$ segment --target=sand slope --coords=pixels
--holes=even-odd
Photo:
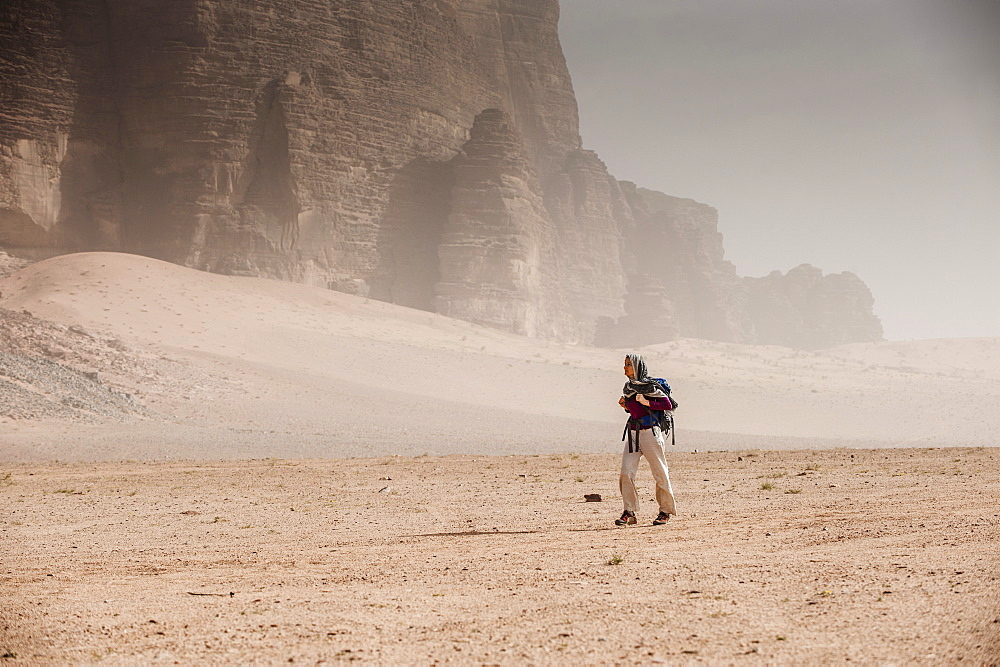
[[[0,307],[83,329],[133,356],[134,364],[103,362],[99,354],[88,362],[110,385],[135,396],[152,417],[113,427],[46,424],[6,418],[0,459],[315,456],[441,453],[493,453],[616,450],[623,417],[615,402],[621,387],[620,351],[558,345],[501,333],[436,315],[317,288],[269,280],[217,276],[125,253],[88,253],[58,257],[29,266],[0,281]],[[1000,421],[1000,340],[980,339],[847,346],[814,353],[777,348],[682,340],[643,349],[654,372],[669,378],[682,405],[678,413],[680,448],[805,447],[848,445],[995,445]],[[44,436],[52,431],[74,435],[55,442]]]

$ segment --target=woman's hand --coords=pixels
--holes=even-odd
[[[644,395],[640,394],[636,394],[635,398],[638,402],[647,407],[649,406],[649,401]]]
[[[621,396],[619,400],[619,404],[622,408],[627,410],[626,404],[626,400],[624,396]]]

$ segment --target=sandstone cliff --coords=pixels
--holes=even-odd
[[[450,195],[451,209],[438,246],[440,277],[435,290],[435,309],[442,314],[498,328],[512,328],[518,333],[531,336],[544,335],[569,313],[556,300],[547,308],[550,296],[558,293],[554,230],[545,212],[536,175],[524,153],[521,139],[504,112],[498,109],[489,109],[479,115],[473,125],[470,140],[453,166],[454,184]]]
[[[18,255],[36,257],[79,250],[124,250],[220,273],[274,277],[329,287],[529,334],[582,342],[630,344],[683,336],[746,341],[778,339],[754,318],[774,316],[791,326],[797,312],[813,340],[872,340],[870,296],[862,284],[846,281],[820,310],[783,298],[779,314],[761,293],[780,288],[772,281],[749,287],[724,260],[714,209],[615,181],[598,157],[581,146],[575,97],[558,38],[557,0],[102,0],[7,0],[0,8],[0,247]],[[835,315],[840,307],[862,308],[846,325]]]

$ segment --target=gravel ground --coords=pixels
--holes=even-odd
[[[11,420],[69,419],[85,423],[123,422],[150,415],[137,397],[139,380],[155,378],[163,361],[141,356],[119,339],[105,338],[78,326],[68,327],[33,316],[30,312],[0,309],[0,421]]]
[[[671,453],[668,457],[680,514],[664,526],[650,526],[655,512],[648,469],[640,468],[640,526],[617,529],[611,522],[621,511],[617,490],[617,455],[394,457],[331,460],[66,464],[16,464],[0,468],[0,647],[11,665],[262,664],[364,661],[376,664],[927,664],[995,664],[1000,660],[999,455],[995,449]],[[586,493],[603,493],[605,502],[583,502]]]
[[[43,358],[11,354],[0,351],[0,414],[10,419],[78,419],[85,422],[102,423],[109,421],[124,421],[146,413],[130,394],[117,392],[103,385],[97,372],[88,374]]]
[[[31,263],[29,260],[22,259],[8,254],[0,249],[0,278],[14,273]]]

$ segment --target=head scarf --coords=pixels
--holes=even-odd
[[[660,386],[649,377],[646,364],[642,356],[635,353],[626,355],[631,362],[634,373],[634,379],[631,379],[626,382],[623,389],[623,394],[627,399],[637,394],[642,394],[648,398],[661,398],[666,396]]]

